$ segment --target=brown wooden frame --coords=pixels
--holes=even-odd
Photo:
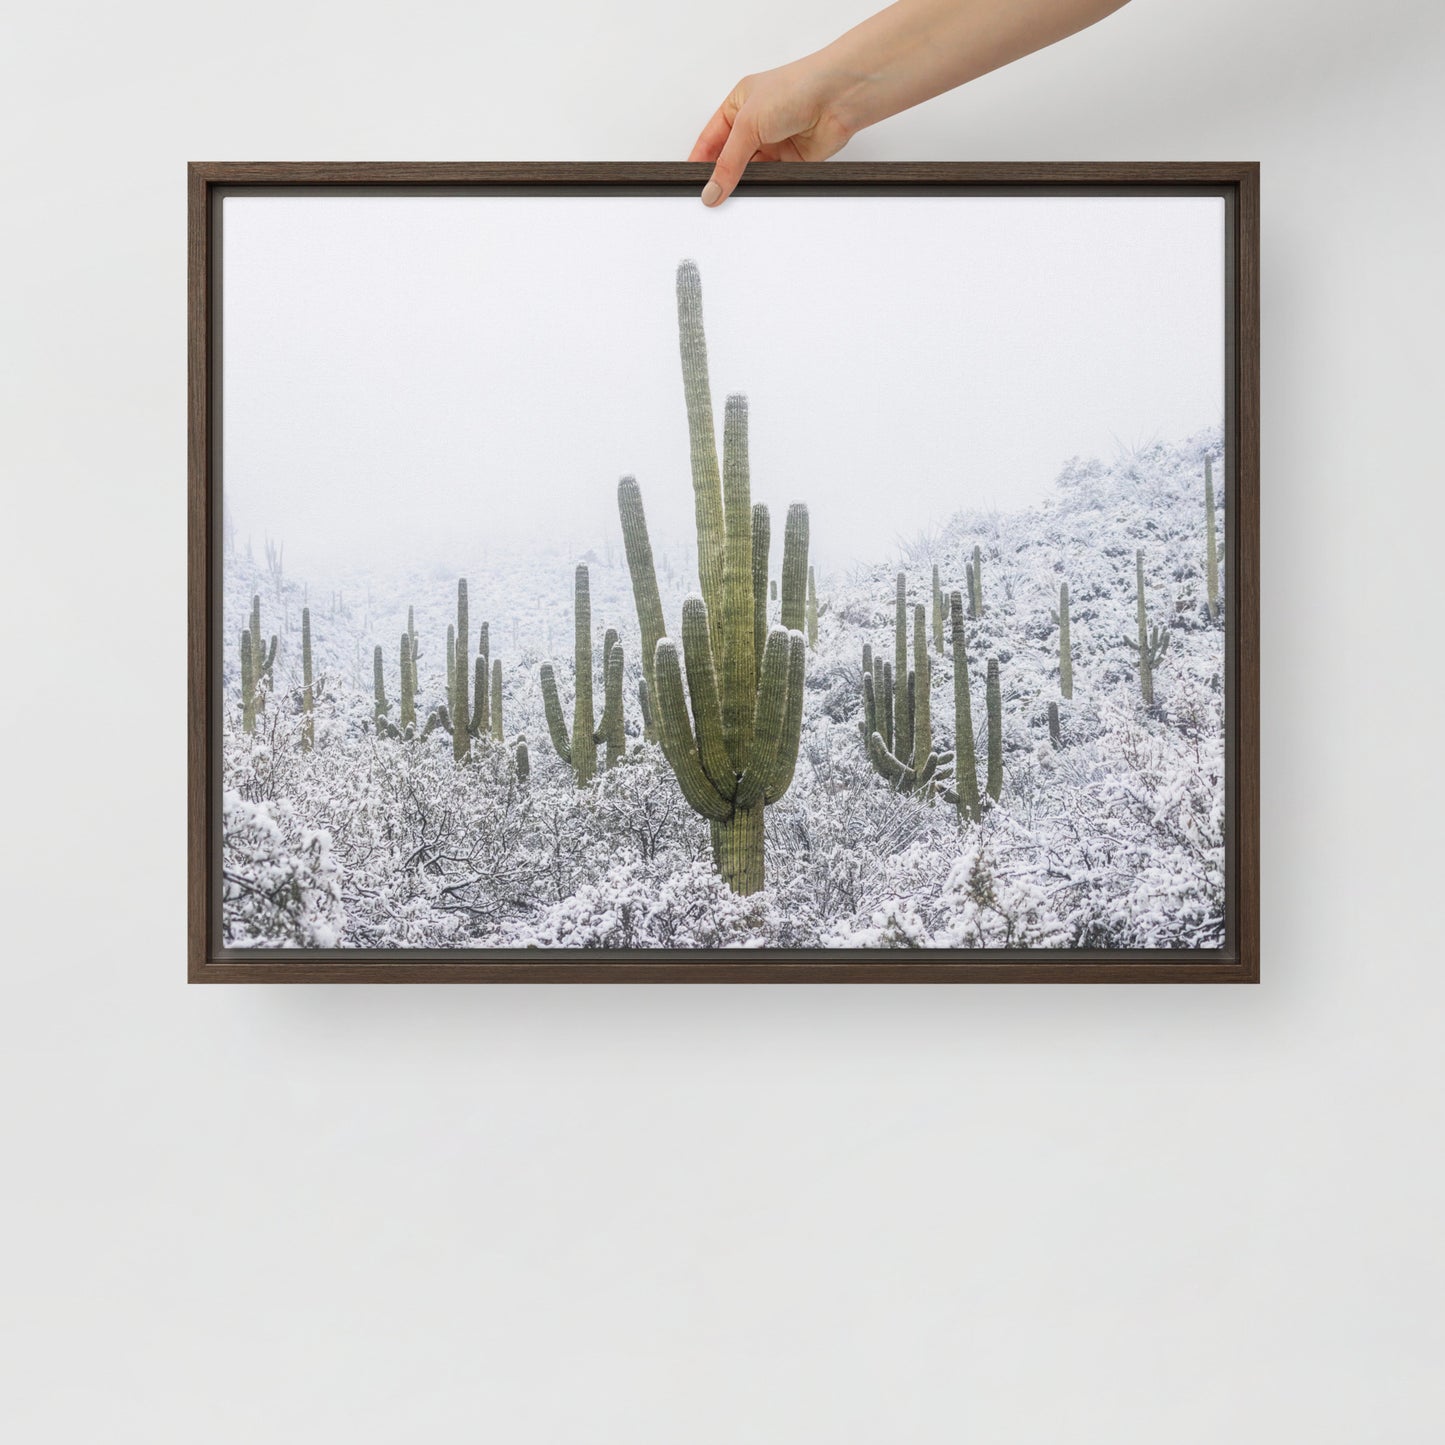
[[[193,163],[189,168],[188,244],[188,977],[190,982],[709,982],[1063,982],[1257,982],[1259,978],[1258,474],[1259,470],[1259,172],[1255,163],[908,163],[751,166],[739,194],[790,189],[901,191],[956,188],[997,192],[1188,192],[1222,194],[1227,203],[1232,289],[1229,300],[1226,572],[1230,588],[1226,697],[1232,707],[1232,748],[1227,765],[1226,947],[1218,951],[997,950],[901,953],[890,951],[645,952],[385,951],[227,950],[220,945],[213,873],[218,723],[210,708],[219,660],[213,647],[219,595],[217,486],[213,468],[213,259],[220,192],[242,188],[645,189],[697,193],[710,169],[696,164],[368,163]]]

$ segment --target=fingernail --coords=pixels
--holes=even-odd
[[[720,185],[714,181],[709,181],[702,191],[701,196],[702,203],[707,206],[717,205],[722,196],[722,191]]]

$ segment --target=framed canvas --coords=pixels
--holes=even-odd
[[[1258,980],[1258,169],[1252,164],[985,165],[756,165],[720,211],[696,202],[708,168],[694,165],[193,164],[189,207],[189,976],[192,981],[1249,982]]]

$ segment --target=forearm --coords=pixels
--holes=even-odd
[[[849,135],[1073,34],[1123,6],[1126,0],[899,0],[808,58],[806,65],[816,66],[833,118]]]

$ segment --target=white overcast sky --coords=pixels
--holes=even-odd
[[[1224,206],[1217,198],[1066,198],[741,196],[710,212],[691,197],[239,196],[223,200],[223,488],[237,535],[283,539],[292,573],[353,564],[384,547],[391,562],[446,562],[461,535],[524,551],[542,528],[580,552],[617,537],[616,480],[637,475],[656,541],[692,538],[692,500],[676,330],[674,267],[683,256],[699,261],[716,412],[733,389],[750,396],[753,496],[773,506],[776,531],[788,501],[809,502],[815,555],[826,567],[891,556],[894,542],[969,505],[1008,509],[1044,497],[1064,460],[1186,434],[1224,418]]]

